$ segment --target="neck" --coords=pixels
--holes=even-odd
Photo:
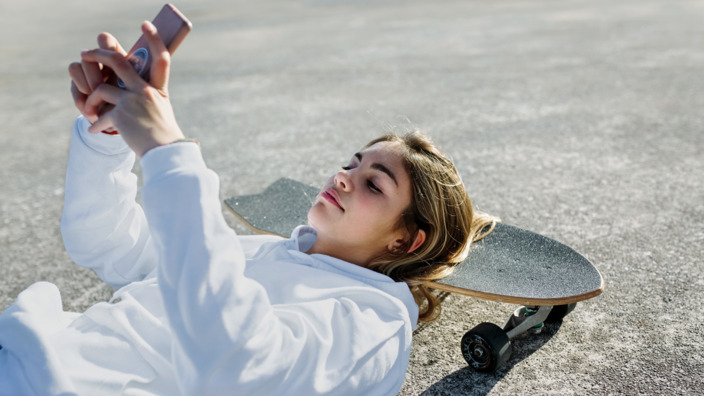
[[[349,262],[350,263],[364,267],[366,267],[370,260],[374,256],[360,248],[353,248],[346,246],[334,241],[327,241],[319,235],[313,247],[306,252],[308,254],[320,254],[325,255]]]

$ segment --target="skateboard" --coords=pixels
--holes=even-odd
[[[511,354],[511,341],[524,334],[540,332],[544,323],[559,322],[576,307],[576,303],[598,296],[604,290],[604,281],[598,270],[584,257],[569,247],[554,240],[530,231],[497,222],[490,234],[474,244],[466,260],[456,266],[452,274],[441,280],[426,283],[428,287],[442,291],[493,301],[520,305],[501,327],[491,323],[482,323],[467,332],[460,343],[463,356],[469,365],[477,371],[492,372],[507,362]],[[226,204],[239,219],[256,233],[270,234],[288,237],[296,226],[307,223],[307,214],[320,189],[283,177],[272,184],[261,194],[237,196],[225,200]]]

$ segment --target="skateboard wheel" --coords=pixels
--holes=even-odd
[[[577,303],[570,303],[570,304],[555,306],[553,307],[545,321],[547,323],[554,323],[559,321],[563,319],[567,315],[575,309]]]
[[[463,336],[461,343],[461,349],[464,357],[468,364],[474,369],[481,372],[493,372],[507,361],[511,353],[511,345],[510,340],[506,332],[496,325],[491,323],[481,323]]]

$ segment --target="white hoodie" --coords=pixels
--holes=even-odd
[[[18,296],[17,301],[0,315],[0,395],[323,395],[395,395],[400,390],[407,366],[418,309],[407,286],[383,275],[328,256],[304,253],[315,243],[315,229],[299,226],[289,239],[266,236],[237,236],[223,219],[217,175],[207,168],[196,144],[178,143],[151,149],[141,160],[144,182],[142,193],[144,211],[135,201],[137,178],[131,171],[135,156],[119,136],[87,134],[88,121],[80,117],[74,126],[68,170],[62,228],[66,249],[77,264],[94,269],[103,281],[118,289],[110,302],[98,303],[82,314],[63,312],[58,288],[46,281],[32,285]]]

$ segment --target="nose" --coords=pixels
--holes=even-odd
[[[353,187],[351,178],[347,170],[341,170],[335,175],[334,179],[334,183],[341,189],[348,192],[351,191],[352,187]]]

